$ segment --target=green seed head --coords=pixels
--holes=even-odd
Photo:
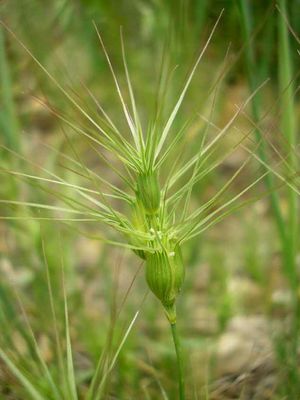
[[[185,273],[180,246],[177,244],[172,246],[167,250],[163,249],[154,253],[148,253],[146,257],[146,278],[148,285],[151,290],[161,302],[167,311],[172,309],[175,303],[176,298],[180,291],[184,280]]]
[[[160,188],[158,180],[157,173],[153,171],[153,172],[139,174],[137,178],[136,196],[140,201],[142,203],[146,213],[151,215],[156,214],[158,210],[160,205]]]

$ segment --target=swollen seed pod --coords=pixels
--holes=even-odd
[[[166,310],[169,317],[169,311],[173,309],[176,298],[180,291],[185,277],[185,271],[180,246],[175,244],[170,252],[170,250],[155,251],[157,252],[147,254],[146,259],[146,278],[148,285],[151,290],[160,301]]]
[[[138,174],[137,179],[136,196],[140,201],[142,203],[146,213],[152,215],[158,211],[160,203],[160,188],[158,180],[157,173],[153,171],[153,172]]]

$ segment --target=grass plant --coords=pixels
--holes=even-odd
[[[42,224],[55,221],[80,229],[84,223],[93,223],[105,230],[105,234],[94,235],[104,243],[133,251],[144,266],[147,285],[161,304],[170,325],[177,362],[178,378],[178,399],[184,400],[186,396],[183,357],[177,325],[176,302],[185,280],[185,264],[182,251],[191,240],[199,236],[234,212],[266,196],[270,196],[274,218],[281,239],[285,270],[293,289],[296,315],[298,308],[296,265],[298,218],[297,206],[299,189],[295,181],[286,177],[280,167],[287,164],[288,172],[297,170],[296,147],[296,132],[294,120],[293,90],[287,27],[283,18],[279,19],[280,90],[283,94],[282,130],[285,134],[289,149],[287,158],[281,157],[275,162],[267,158],[267,147],[269,143],[259,127],[261,100],[258,96],[261,89],[267,85],[268,79],[258,79],[253,72],[255,63],[251,41],[250,8],[241,0],[240,4],[244,23],[250,95],[235,111],[221,129],[213,121],[218,94],[225,74],[223,69],[217,76],[207,97],[208,113],[198,112],[196,119],[200,137],[191,145],[187,137],[188,129],[195,121],[195,117],[179,126],[176,122],[199,64],[203,59],[221,19],[220,14],[190,71],[177,98],[170,106],[164,103],[171,85],[174,72],[163,64],[154,114],[146,121],[138,106],[128,65],[122,30],[120,35],[122,60],[126,85],[124,89],[95,22],[94,27],[111,75],[122,113],[122,123],[114,121],[91,90],[82,85],[93,106],[92,110],[75,90],[63,85],[5,23],[1,24],[15,39],[45,75],[79,119],[72,118],[70,113],[56,108],[47,100],[36,98],[58,122],[71,154],[52,148],[54,156],[63,161],[65,176],[21,155],[17,145],[3,144],[2,151],[22,163],[23,169],[13,166],[3,165],[1,173],[26,184],[54,201],[45,201],[42,195],[26,199],[2,198],[0,202],[4,210],[1,220],[11,221],[34,220]],[[58,375],[49,369],[41,354],[26,312],[22,309],[36,363],[32,371],[30,361],[21,366],[17,358],[4,349],[0,349],[0,358],[25,389],[31,399],[81,399],[74,364],[64,266],[64,260],[60,260],[61,268],[52,279],[43,239],[41,253],[46,269],[47,293],[52,324],[54,328]],[[99,359],[84,397],[88,400],[98,400],[105,397],[107,382],[138,315],[137,310],[112,355],[109,337],[107,351]],[[246,156],[242,163],[210,198],[201,204],[193,202],[193,196],[198,184],[211,175],[238,149]],[[118,183],[86,165],[73,142],[78,136],[101,161],[108,166]],[[232,145],[224,152],[221,145],[238,120],[247,113],[248,106],[252,106],[251,128],[234,139]],[[255,177],[233,194],[229,190],[248,167],[254,164],[257,169]],[[55,303],[53,279],[61,284],[64,323],[61,331]],[[289,202],[289,216],[286,224],[281,211],[277,188],[288,186]],[[298,335],[298,320],[295,316],[293,351],[295,355]],[[8,87],[6,94],[8,109],[12,110],[11,91]],[[264,181],[267,189],[249,195],[254,188],[259,188]],[[288,378],[298,380],[293,374],[296,363],[295,357]],[[291,397],[297,390],[297,383],[292,382]],[[42,373],[43,379],[34,384],[38,373]],[[7,70],[4,56],[1,69]],[[279,6],[285,14],[285,1]],[[21,210],[12,215],[11,207]],[[50,264],[58,263],[55,257]],[[256,133],[256,143],[251,139]],[[4,84],[10,81],[4,76]],[[187,145],[189,152],[183,152]]]

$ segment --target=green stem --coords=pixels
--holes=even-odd
[[[287,160],[292,171],[297,171],[298,166],[297,155],[294,150],[297,145],[297,132],[294,103],[294,95],[293,72],[289,39],[289,34],[287,26],[283,16],[279,13],[278,30],[279,71],[279,88],[282,95],[282,104],[281,129],[285,136],[290,148],[290,151]],[[288,217],[286,222],[288,227],[288,236],[287,241],[289,257],[286,268],[292,287],[297,291],[298,286],[297,281],[296,259],[298,240],[298,194],[289,187],[288,194],[289,210]],[[286,0],[280,0],[279,5],[281,11],[287,18],[287,4]]]
[[[183,370],[183,362],[182,358],[181,347],[178,333],[177,328],[176,322],[171,322],[170,325],[171,327],[173,340],[176,354],[177,364],[178,373],[179,387],[179,398],[180,400],[184,400],[185,398],[185,393],[184,386],[185,386]]]
[[[296,398],[299,391],[300,382],[299,376],[297,350],[298,346],[300,330],[300,321],[299,314],[300,302],[298,289],[299,285],[299,280],[297,272],[297,264],[296,260],[299,243],[299,211],[298,194],[289,188],[288,193],[288,215],[286,219],[287,231],[287,238],[285,246],[286,260],[285,268],[292,292],[293,296],[292,305],[292,320],[290,333],[291,339],[287,351],[288,363],[286,392],[290,398]],[[280,12],[278,16],[278,43],[279,65],[279,88],[282,95],[282,104],[281,129],[285,136],[290,148],[290,152],[287,159],[289,166],[293,171],[297,171],[298,167],[297,153],[293,150],[297,147],[297,129],[294,99],[294,95],[295,89],[293,79],[293,66],[289,38],[289,32],[285,19],[289,19],[288,12],[288,2],[285,0],[279,0],[279,6]]]

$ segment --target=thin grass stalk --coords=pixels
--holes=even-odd
[[[181,346],[180,339],[177,328],[177,324],[176,321],[174,322],[170,322],[170,326],[171,328],[173,341],[176,355],[177,366],[178,378],[178,387],[179,399],[181,400],[185,400],[185,381],[183,367],[183,362]]]
[[[35,385],[31,382],[17,365],[1,348],[0,350],[0,358],[7,366],[13,374],[23,385],[25,389],[33,400],[46,400],[46,399],[37,389]]]
[[[8,147],[17,151],[20,150],[20,141],[19,126],[14,103],[12,82],[11,75],[10,66],[7,58],[5,46],[5,38],[3,29],[1,26],[0,31],[0,83],[1,95],[0,99],[2,104],[0,114],[0,127],[1,129],[0,136],[3,136],[4,141]]]
[[[298,195],[288,187],[288,214],[286,223],[287,227],[287,234],[285,250],[286,254],[286,261],[284,269],[290,284],[293,298],[292,313],[293,311],[291,329],[289,333],[291,337],[290,343],[285,351],[289,366],[287,370],[288,378],[288,383],[286,386],[286,391],[289,396],[296,398],[299,393],[300,384],[298,368],[298,343],[300,323],[299,314],[300,306],[298,290],[298,281],[296,260],[298,240],[298,225],[299,221],[298,210]],[[280,12],[278,16],[279,60],[279,88],[283,92],[282,101],[282,108],[281,129],[284,134],[290,150],[287,160],[290,168],[296,172],[298,165],[296,152],[294,150],[297,143],[296,130],[296,125],[293,95],[294,91],[292,66],[288,27],[286,22],[287,16],[287,2],[284,0],[280,0],[279,3]]]
[[[282,107],[283,109],[281,121],[281,129],[284,134],[288,144],[290,152],[287,160],[291,169],[295,171],[297,170],[297,155],[294,151],[297,143],[296,132],[296,122],[295,117],[293,96],[294,90],[292,80],[292,68],[291,55],[288,34],[288,28],[284,19],[280,13],[279,16],[278,26],[279,30],[279,85],[280,89],[283,93],[282,100]],[[289,189],[288,193],[289,211],[287,224],[288,226],[288,235],[287,239],[289,244],[289,250],[291,257],[287,266],[287,273],[292,287],[297,291],[297,282],[296,267],[295,263],[296,259],[296,251],[298,232],[298,195]],[[284,15],[287,15],[286,0],[282,0],[279,2],[280,8]]]

